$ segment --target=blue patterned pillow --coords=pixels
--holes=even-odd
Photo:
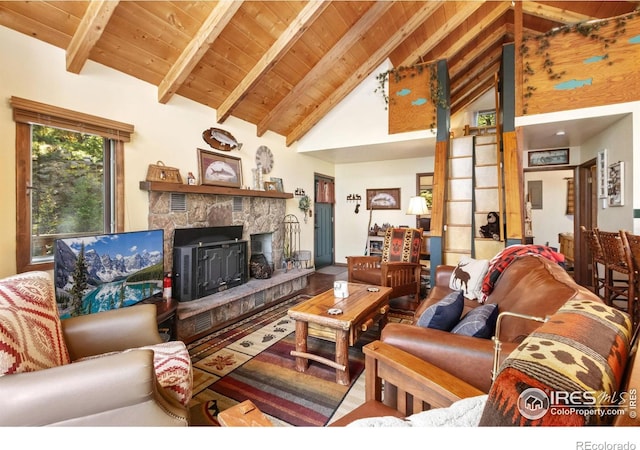
[[[425,310],[417,321],[416,325],[424,327],[447,331],[451,330],[459,321],[464,305],[464,298],[462,289],[449,294],[438,302],[430,306]]]
[[[493,336],[498,315],[498,309],[496,304],[485,304],[475,308],[466,314],[458,324],[454,326],[451,332],[457,334],[481,338],[489,338]]]

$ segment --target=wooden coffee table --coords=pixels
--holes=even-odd
[[[290,352],[295,358],[296,371],[305,372],[310,359],[330,366],[336,369],[336,382],[343,385],[349,385],[350,379],[348,357],[348,347],[354,345],[362,333],[368,330],[377,322],[381,328],[387,323],[388,303],[392,288],[352,283],[348,283],[349,296],[345,298],[335,298],[333,288],[289,309],[287,314],[296,321],[295,332],[295,350]],[[309,323],[335,330],[336,355],[334,361],[307,352],[307,343]],[[341,314],[329,314],[329,309],[341,309]]]

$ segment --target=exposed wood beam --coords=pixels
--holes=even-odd
[[[486,71],[488,67],[493,66],[497,63],[499,65],[501,61],[502,53],[502,47],[496,46],[494,50],[489,53],[487,57],[484,58],[476,64],[467,72],[462,73],[458,78],[451,80],[452,87],[451,91],[452,97],[459,91],[471,82],[477,82],[477,77],[485,71]]]
[[[454,43],[447,48],[440,50],[439,47],[434,49],[433,53],[437,53],[439,55],[437,59],[445,59],[449,60],[464,49],[465,47],[483,31],[490,27],[494,22],[505,14],[510,8],[510,4],[507,2],[494,2],[486,4],[489,9],[482,17],[482,19],[477,21],[474,25],[461,35],[454,38]]]
[[[120,1],[92,1],[88,2],[87,9],[66,50],[66,63],[67,71],[74,73],[79,73],[88,59],[91,51],[101,36],[113,13],[119,2]]]
[[[255,86],[258,82],[287,52],[297,41],[318,16],[329,6],[330,1],[309,1],[304,7],[298,15],[258,62],[249,72],[228,97],[225,99],[217,110],[217,121],[222,124],[253,86]]]
[[[380,2],[376,2],[322,58],[305,76],[260,122],[257,127],[257,132],[258,136],[262,136],[269,128],[270,124],[278,118],[282,113],[290,108],[299,99],[299,94],[306,91],[317,83],[327,71],[330,71],[336,62],[343,56],[345,52],[359,40],[394,3],[394,1],[384,1]]]
[[[452,65],[449,68],[450,77],[453,79],[458,76],[462,72],[467,71],[470,64],[473,61],[485,52],[495,46],[497,42],[501,41],[507,32],[507,28],[503,25],[485,38],[480,42],[460,59]]]
[[[492,87],[495,74],[500,71],[500,61],[498,61],[491,66],[487,68],[481,73],[476,76],[472,83],[468,83],[466,87],[460,90],[454,95],[451,98],[451,105],[452,113],[461,109],[461,104],[463,101],[465,105],[470,103],[486,92],[490,88]]]
[[[174,94],[176,93],[192,71],[209,49],[210,45],[214,42],[230,21],[241,6],[244,1],[234,0],[220,0],[213,9],[200,28],[194,37],[189,43],[172,66],[158,86],[158,101],[161,103],[167,103]]]
[[[594,17],[582,14],[569,10],[555,7],[533,1],[522,1],[522,13],[532,15],[549,20],[565,24],[576,23],[593,19],[596,19]]]
[[[441,2],[424,2],[420,9],[382,45],[337,89],[300,122],[287,136],[286,141],[287,146],[296,141],[306,134],[310,129],[354,89],[374,70],[383,63],[390,53],[399,45],[425,21],[434,11],[439,6]]]
[[[456,28],[483,4],[485,1],[476,1],[468,2],[456,2],[457,10],[453,17],[447,19],[443,22],[434,27],[433,33],[417,48],[408,55],[400,64],[400,66],[409,66],[420,60],[422,56],[426,54],[430,51],[450,33]]]

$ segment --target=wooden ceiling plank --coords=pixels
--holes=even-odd
[[[223,123],[242,99],[246,96],[248,92],[286,53],[296,42],[313,21],[329,6],[330,1],[309,1],[297,16],[260,60],[220,106],[217,111],[217,119],[218,123]]]
[[[485,93],[494,87],[494,82],[495,72],[486,72],[484,75],[472,89],[466,90],[454,99],[452,99],[451,107],[451,115],[463,109],[468,105],[472,103]]]
[[[533,1],[522,1],[522,7],[523,13],[532,15],[549,20],[565,24],[576,23],[593,19],[596,18],[565,9],[559,8],[545,4]]]
[[[452,45],[448,48],[439,53],[438,59],[445,59],[449,60],[461,51],[476,37],[484,30],[488,28],[491,24],[505,14],[510,8],[509,2],[500,2],[495,4],[489,12],[479,20]]]
[[[163,104],[168,102],[171,97],[176,93],[198,63],[209,49],[210,45],[217,39],[220,34],[228,24],[241,6],[243,2],[235,0],[220,0],[216,5],[193,38],[164,77],[158,87],[158,101]]]
[[[376,2],[322,58],[290,92],[287,96],[280,101],[258,124],[257,129],[257,135],[262,136],[270,127],[272,122],[278,119],[281,114],[289,109],[293,106],[294,102],[299,101],[299,95],[310,89],[322,78],[323,74],[332,69],[335,64],[346,52],[351,47],[368,31],[393,4],[393,1],[385,1],[383,2]]]
[[[455,78],[460,73],[468,69],[470,63],[497,43],[502,40],[505,35],[507,28],[502,26],[489,35],[460,59],[458,62],[449,67],[449,73],[451,78]]]
[[[451,95],[454,95],[455,93],[477,77],[481,73],[485,71],[487,67],[501,61],[502,57],[502,45],[497,45],[492,50],[482,57],[482,59],[475,61],[472,68],[459,74],[461,75],[455,79],[451,79]]]
[[[400,66],[409,66],[421,60],[421,57],[426,54],[437,45],[440,41],[461,24],[482,5],[485,1],[473,1],[471,2],[457,2],[457,7],[455,15],[442,23],[437,27],[437,31],[431,33],[429,38],[422,43],[419,47],[415,49],[401,62]]]
[[[286,137],[286,145],[288,146],[299,139],[303,136],[334,107],[338,104],[370,74],[381,65],[391,52],[399,45],[425,21],[430,17],[440,4],[440,2],[424,2],[421,8],[382,45],[337,89],[320,104],[297,125]]]
[[[78,74],[82,69],[89,57],[91,51],[102,35],[109,21],[119,2],[114,0],[100,1],[89,1],[85,15],[83,17],[66,50],[66,63],[67,71]]]

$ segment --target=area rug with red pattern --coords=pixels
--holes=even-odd
[[[277,425],[288,426],[325,426],[348,392],[351,387],[336,383],[335,369],[312,360],[305,374],[295,371],[295,359],[289,354],[295,347],[295,321],[288,317],[287,310],[292,306],[309,298],[309,296],[297,296],[198,340],[188,345],[194,369],[194,396],[191,407],[192,425],[217,425],[216,414],[248,398]],[[355,347],[349,348],[349,366],[352,385],[364,369],[364,358],[361,348],[377,336],[376,331],[362,337]],[[309,336],[308,352],[330,359],[335,359],[335,343]]]

